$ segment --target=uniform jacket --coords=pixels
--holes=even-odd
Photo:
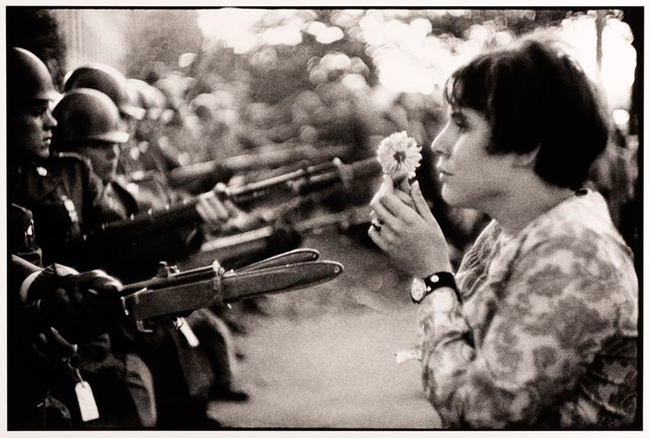
[[[75,256],[67,252],[66,243],[81,236],[85,232],[103,223],[122,218],[106,198],[103,185],[97,176],[93,174],[87,161],[77,154],[69,153],[51,154],[48,159],[41,162],[26,162],[19,166],[10,179],[9,197],[12,202],[32,211],[35,227],[38,231],[36,235],[36,243],[43,251],[43,261],[46,265],[53,261],[64,263],[74,264]]]
[[[36,265],[42,265],[42,250],[36,245],[35,236],[35,229],[32,212],[16,204],[11,204],[8,213],[8,238],[7,243],[9,253],[17,255],[26,260]]]

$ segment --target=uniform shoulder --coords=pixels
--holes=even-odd
[[[56,152],[51,155],[51,159],[55,161],[57,160],[74,162],[75,161],[79,161],[87,163],[88,162],[87,158],[78,153],[72,152]]]
[[[19,205],[14,203],[11,203],[11,211],[15,213],[24,215],[32,217],[32,211]]]
[[[73,152],[56,152],[51,155],[49,159],[49,167],[58,165],[66,167],[76,167],[88,169],[93,169],[90,160],[86,157],[80,154]]]

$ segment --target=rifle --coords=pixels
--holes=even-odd
[[[317,233],[328,228],[335,227],[341,232],[346,232],[355,227],[370,222],[370,206],[362,206],[352,207],[340,212],[319,215],[315,217],[299,220],[286,220],[287,211],[280,213],[280,222],[275,223],[240,233],[226,236],[221,236],[204,242],[201,246],[200,250],[181,262],[180,264],[187,268],[204,264],[215,258],[221,261],[224,265],[235,267],[254,261],[266,256],[298,247],[306,235]]]
[[[314,164],[345,155],[348,151],[349,146],[326,146],[319,148],[309,145],[305,145],[282,150],[277,150],[259,154],[230,157],[223,160],[200,163],[183,166],[172,170],[166,175],[167,182],[171,187],[180,188],[195,185],[213,187],[216,183],[226,181],[234,175],[264,169],[271,169],[303,161]]]
[[[353,180],[370,178],[380,173],[381,167],[375,157],[346,165],[337,159],[266,179],[235,187],[217,186],[214,190],[221,199],[229,199],[237,205],[267,197],[274,190],[288,190],[295,197],[339,183],[349,188]],[[190,198],[175,206],[168,206],[164,209],[156,211],[152,210],[133,216],[129,219],[107,223],[70,243],[83,246],[101,245],[103,250],[125,242],[151,236],[184,225],[197,225],[200,221],[200,217],[195,208],[199,198]]]
[[[200,309],[259,295],[281,293],[305,288],[333,280],[344,271],[343,265],[333,261],[318,261],[320,254],[314,249],[299,249],[275,256],[236,270],[225,271],[216,259],[211,265],[181,272],[175,267],[171,267],[163,262],[157,276],[148,280],[125,285],[121,293],[122,307],[126,315],[135,321],[138,330],[146,331],[145,322],[170,317]]]

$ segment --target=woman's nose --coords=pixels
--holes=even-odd
[[[431,145],[431,149],[434,154],[439,155],[446,156],[449,154],[450,146],[450,141],[447,128],[445,128],[439,133],[433,141]]]

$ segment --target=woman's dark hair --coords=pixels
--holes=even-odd
[[[453,73],[445,85],[444,97],[452,106],[467,107],[483,113],[492,126],[492,140],[487,151],[494,154],[517,153],[528,153],[539,147],[534,170],[544,180],[557,186],[578,189],[585,182],[590,165],[604,149],[608,138],[608,129],[598,95],[593,85],[574,59],[549,40],[527,37],[510,46],[480,55]]]

